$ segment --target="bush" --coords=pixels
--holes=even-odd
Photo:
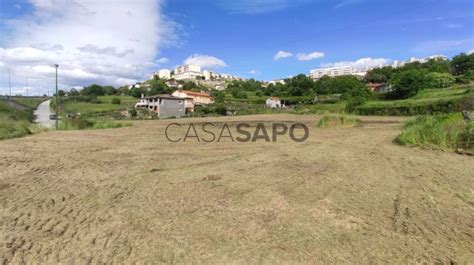
[[[112,104],[119,105],[121,104],[121,99],[117,98],[113,98],[111,101]]]
[[[25,121],[16,122],[14,121],[1,121],[0,124],[0,140],[13,138],[25,136],[31,134],[33,133],[30,129],[31,124]]]
[[[451,86],[454,85],[455,81],[455,79],[451,74],[445,73],[441,73],[433,72],[428,74],[430,75],[428,76],[431,82],[431,86],[435,88],[446,88]]]
[[[92,104],[102,104],[102,101],[96,98],[94,99],[93,99],[89,102]]]
[[[402,145],[410,145],[445,150],[455,150],[459,148],[470,150],[474,150],[474,121],[467,124],[459,113],[447,115],[425,116],[419,117],[406,123],[402,132],[396,139],[396,142]]]
[[[344,94],[343,98],[347,100],[346,111],[351,112],[355,111],[356,107],[363,105],[371,96],[371,92],[365,85],[363,86],[359,86],[354,88],[348,92]]]
[[[398,99],[404,99],[409,98],[416,95],[420,90],[427,88],[431,85],[431,81],[429,77],[429,73],[425,70],[419,70],[413,69],[415,70],[407,70],[399,73],[394,76],[392,82],[394,87],[394,91],[392,93],[393,96]]]
[[[94,121],[86,119],[80,118],[76,119],[64,119],[60,124],[59,129],[62,130],[77,130],[98,129],[119,128],[124,126],[124,125],[125,124],[109,121]],[[126,124],[125,126],[128,126],[130,124]]]

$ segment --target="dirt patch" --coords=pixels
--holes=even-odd
[[[393,140],[400,131],[402,118],[359,117],[366,127],[320,129],[316,127],[319,116],[258,115],[254,116],[137,122],[132,127],[100,131],[51,132],[0,142],[0,263],[306,263],[420,263],[449,262],[468,263],[474,260],[473,234],[474,202],[472,175],[474,171],[474,157],[450,153],[408,148],[393,144]],[[235,143],[231,142],[207,143],[192,141],[184,143],[169,143],[164,135],[165,126],[176,121],[181,123],[202,122],[299,122],[311,125],[309,139],[303,143],[296,143],[284,137],[276,143]]]

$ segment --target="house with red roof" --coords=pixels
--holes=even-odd
[[[212,104],[214,103],[214,98],[207,93],[203,92],[198,92],[187,90],[177,90],[171,94],[173,95],[173,96],[181,98],[191,98],[192,100],[187,102],[187,104],[186,108],[189,112],[193,112],[195,106],[202,106]]]

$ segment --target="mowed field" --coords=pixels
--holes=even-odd
[[[133,127],[105,130],[49,132],[0,142],[0,263],[140,263],[328,263],[392,263],[447,262],[471,263],[474,259],[474,157],[399,146],[392,142],[400,131],[402,118],[379,118],[363,117],[361,127],[317,129],[318,116],[262,115],[258,116],[207,118],[136,122]],[[283,136],[277,143],[234,143],[230,142],[204,143],[191,138],[188,142],[169,143],[164,136],[165,127],[171,122],[186,123],[227,122],[234,126],[238,122],[301,122],[310,126],[310,136],[305,143],[296,143]],[[176,136],[184,135],[188,127],[183,126],[182,130],[174,130]]]

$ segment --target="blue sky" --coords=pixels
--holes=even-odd
[[[260,1],[289,3],[280,9],[265,8],[265,4],[226,4],[224,0],[219,4],[212,4],[216,1],[195,1],[175,0],[165,4],[165,12],[184,27],[186,36],[182,47],[164,49],[163,54],[170,58],[171,63],[179,62],[187,54],[210,54],[224,60],[229,65],[225,70],[245,76],[251,70],[256,70],[261,73],[256,78],[271,79],[288,76],[300,73],[308,73],[310,69],[326,64],[341,61],[353,61],[364,57],[396,59],[407,59],[413,56],[418,57],[441,53],[451,55],[474,48],[473,1],[329,1],[298,1],[294,4],[289,1]],[[294,54],[301,53],[323,52],[326,56],[310,61],[300,61],[293,57],[275,61],[271,58],[280,50],[290,52]]]
[[[301,73],[306,73],[315,68],[340,64],[363,66],[437,54],[450,56],[474,49],[474,0],[439,1],[421,0],[416,1],[360,0],[252,0],[139,0],[135,1],[33,0],[2,0],[0,6],[0,69],[1,73],[0,93],[4,94],[7,84],[6,68],[10,69],[15,91],[23,94],[26,86],[35,86],[38,92],[51,84],[52,71],[50,64],[57,62],[61,65],[61,85],[66,87],[86,85],[90,83],[121,85],[144,79],[159,68],[172,68],[187,61],[193,61],[211,70],[264,80],[283,78]],[[275,56],[279,51],[281,56],[276,61]]]

